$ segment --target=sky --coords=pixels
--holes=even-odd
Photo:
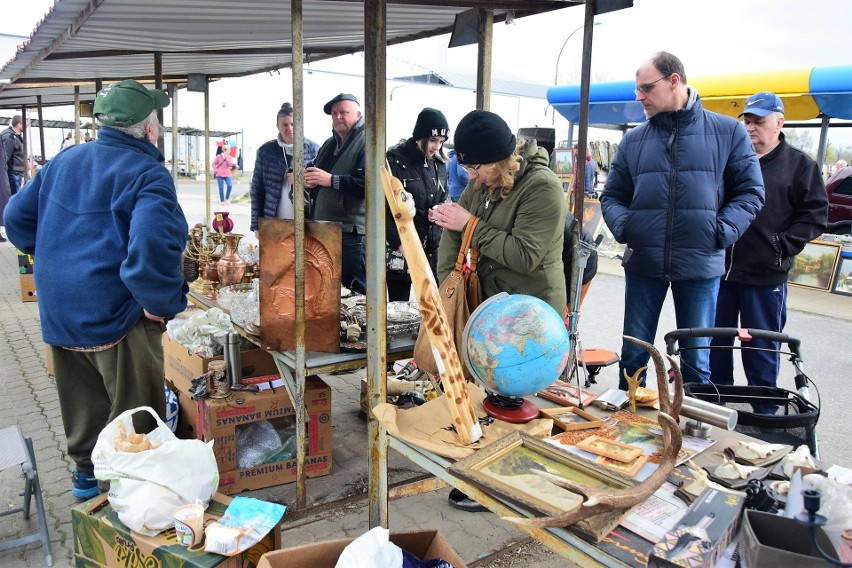
[[[655,51],[665,50],[676,54],[683,62],[688,76],[846,65],[852,65],[847,32],[852,11],[851,0],[634,0],[634,8],[597,16],[593,34],[592,82],[632,79],[638,66]],[[493,72],[508,73],[544,84],[571,84],[579,82],[583,32],[571,33],[583,25],[584,7],[578,6],[539,16],[520,18],[510,25],[494,24]],[[293,99],[289,71],[224,81],[211,87],[211,129],[244,131],[248,148],[274,136],[274,114],[281,102]],[[424,106],[444,108],[452,127],[474,104],[473,94],[456,90],[431,90],[418,87],[397,89],[388,105],[388,143],[409,134],[417,111]],[[433,65],[457,67],[475,74],[476,46],[447,49],[448,35],[388,48],[389,77]],[[348,87],[357,95],[363,94],[363,55],[356,54],[314,64],[315,74],[306,80],[306,101],[323,101]],[[14,54],[3,34],[28,35],[54,1],[50,0],[0,0],[4,16],[0,22],[0,61],[4,62]],[[492,110],[503,116],[511,126],[550,126],[553,121],[546,101],[531,102],[505,98],[492,103]],[[200,105],[193,94],[183,94],[179,104],[181,126],[203,126]],[[305,115],[306,135],[320,142],[330,134],[328,119],[320,111]],[[852,128],[829,129],[829,141],[837,145],[852,145]],[[567,122],[557,116],[557,139],[567,136]],[[589,139],[617,139],[617,134],[595,130]],[[70,119],[73,115],[70,110],[60,111],[46,118]],[[564,44],[563,54],[556,69],[558,55]],[[248,114],[245,109],[258,109]],[[813,131],[814,142],[819,132]]]

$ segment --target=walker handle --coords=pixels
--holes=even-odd
[[[759,329],[731,328],[687,328],[671,331],[664,336],[668,355],[675,355],[677,351],[676,343],[680,338],[693,337],[703,337],[720,338],[731,337],[738,338],[741,343],[746,343],[752,339],[762,339],[787,344],[790,350],[797,360],[801,361],[800,340],[782,333]]]

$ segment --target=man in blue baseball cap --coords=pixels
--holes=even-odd
[[[786,321],[787,278],[795,257],[807,243],[825,230],[827,221],[827,198],[819,166],[802,151],[787,144],[782,130],[784,123],[784,106],[782,100],[773,92],[759,92],[748,98],[741,117],[759,159],[765,187],[765,205],[739,240],[726,250],[726,272],[720,283],[717,303],[715,325],[719,327],[742,327],[782,332]],[[779,344],[763,340],[751,340],[748,346],[763,349],[742,351],[742,362],[749,385],[775,387],[780,365]],[[718,384],[733,384],[733,351],[725,349],[711,349],[710,367],[712,381]],[[778,408],[773,404],[754,403],[755,412],[772,414]],[[733,338],[719,338],[712,341],[711,346],[733,345]]]
[[[91,455],[100,431],[124,410],[150,405],[164,420],[166,408],[163,374],[162,332],[166,321],[185,309],[187,287],[179,266],[189,230],[170,173],[163,166],[164,157],[157,148],[160,126],[156,111],[170,104],[167,94],[159,89],[148,89],[135,80],[125,80],[102,89],[95,98],[94,115],[101,125],[98,138],[90,144],[72,145],[55,156],[6,206],[4,218],[8,237],[19,249],[39,259],[34,269],[43,340],[49,347],[54,363],[54,374],[67,445],[67,453],[76,465],[71,488],[72,496],[80,500],[93,498],[99,491]],[[149,433],[157,424],[147,412],[134,415],[135,431]]]

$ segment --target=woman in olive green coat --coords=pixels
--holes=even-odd
[[[502,292],[535,296],[548,303],[564,318],[566,310],[566,289],[562,255],[566,211],[565,196],[558,178],[549,168],[547,152],[531,140],[518,144],[507,124],[496,114],[479,110],[467,114],[458,125],[454,140],[458,161],[466,168],[470,179],[458,202],[436,205],[433,213],[436,223],[444,229],[438,252],[438,280],[442,281],[452,271],[460,246],[465,226],[472,214],[481,218],[475,230],[471,246],[480,250],[480,257],[477,271],[481,285],[483,299]]]

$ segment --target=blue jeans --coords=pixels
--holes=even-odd
[[[719,277],[703,280],[685,280],[672,282],[625,273],[625,311],[623,333],[653,344],[655,339],[661,310],[670,284],[674,303],[677,328],[713,327],[714,323]],[[709,382],[709,338],[686,338],[678,342],[681,353],[681,366],[684,382]],[[619,389],[627,390],[624,372],[631,376],[640,368],[649,364],[649,354],[641,347],[625,340],[622,345],[621,360],[619,367]],[[689,350],[684,347],[704,347],[700,349]],[[645,384],[645,374],[643,371],[641,385]]]
[[[21,188],[23,184],[23,176],[21,173],[10,171],[8,171],[8,177],[10,185],[10,191],[11,195],[16,194]]]
[[[342,284],[355,293],[366,294],[366,262],[365,239],[364,235],[357,234],[355,231],[351,233],[344,233],[342,236]]]
[[[230,199],[232,188],[232,179],[229,175],[228,177],[217,176],[218,187],[220,199],[220,203]],[[227,193],[224,192],[223,184],[227,183]]]
[[[716,327],[739,327],[782,332],[786,321],[786,309],[787,283],[764,286],[755,286],[733,282],[722,281],[720,285],[715,323]],[[742,345],[763,349],[767,351],[757,351],[745,350],[741,351],[742,364],[749,385],[766,386],[775,387],[780,367],[780,343],[756,339]],[[731,385],[734,381],[734,360],[733,351],[725,349],[713,349],[711,353],[710,363],[713,383]],[[732,346],[735,338],[713,338],[712,346]]]

